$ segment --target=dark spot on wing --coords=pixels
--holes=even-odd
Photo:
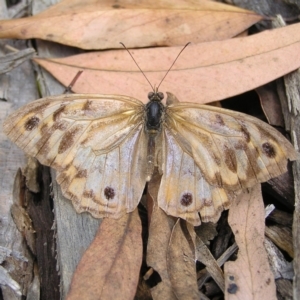
[[[36,128],[38,125],[40,121],[40,119],[38,117],[34,116],[35,117],[30,117],[32,118],[28,119],[24,126],[25,128],[25,130],[30,131]]]
[[[68,125],[68,122],[60,121],[58,121],[54,123],[53,126],[54,129],[57,130],[63,131],[67,129]]]
[[[184,193],[182,196],[180,201],[181,205],[186,206],[186,207],[191,205],[193,201],[193,198],[191,193]]]
[[[221,126],[224,126],[225,124],[223,118],[218,114],[215,115],[217,123],[218,124]]]
[[[87,100],[84,105],[83,108],[84,111],[88,111],[92,109],[91,107],[92,105],[91,106],[92,102],[93,101]]]
[[[49,128],[47,123],[44,123],[41,128],[40,131],[41,131],[41,135],[43,136],[48,133],[49,129],[50,131],[50,126]]]
[[[224,152],[224,158],[226,166],[230,169],[229,170],[235,173],[237,172],[237,162],[236,158],[235,153],[231,148],[225,147]]]
[[[220,172],[216,172],[215,175],[215,177],[216,183],[218,187],[222,187],[223,185],[222,177],[221,176]]]
[[[83,197],[88,198],[94,198],[94,191],[92,190],[85,190],[83,193]]]
[[[264,153],[270,158],[272,158],[276,157],[276,151],[275,149],[270,143],[266,142],[262,144],[262,148]]]
[[[245,142],[239,141],[238,142],[234,144],[234,148],[237,150],[244,150],[244,152],[247,148],[247,144]]]
[[[84,170],[80,170],[76,175],[77,178],[86,178],[87,176],[87,170],[86,169]]]
[[[61,114],[62,114],[65,109],[65,107],[67,106],[63,105],[61,106],[60,107],[60,108],[56,110],[53,114],[53,121],[55,121],[59,119]]]
[[[65,151],[71,147],[74,143],[75,138],[77,133],[82,129],[82,126],[78,126],[71,128],[69,131],[65,132],[65,133],[62,138],[58,149],[58,154],[64,153]]]
[[[245,125],[241,125],[241,132],[242,132],[247,143],[251,142],[250,141],[250,134]]]
[[[51,102],[49,101],[43,101],[42,103],[34,107],[35,108],[30,111],[34,112],[38,112],[43,113],[44,111],[48,106]]]
[[[219,166],[221,165],[221,160],[218,156],[214,155],[216,154],[212,152],[211,154],[213,159],[215,163]]]
[[[115,197],[115,193],[114,189],[108,186],[104,189],[104,194],[107,200],[113,199]]]
[[[48,127],[47,124],[44,124],[41,128],[41,137],[37,143],[36,146],[37,152],[38,150],[39,155],[44,156],[44,159],[49,154],[51,147],[50,146],[49,140],[55,130],[56,129],[52,126]],[[51,162],[47,161],[47,162],[45,161],[42,163],[47,165]]]

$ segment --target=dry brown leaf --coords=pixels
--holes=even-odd
[[[274,277],[270,269],[266,251],[264,247],[265,213],[261,193],[261,189],[260,184],[241,194],[238,200],[233,203],[229,212],[229,216],[228,221],[235,236],[236,242],[239,248],[238,257],[236,261],[230,261],[224,264],[225,284],[225,295],[226,299],[276,299],[276,290],[274,281]]]
[[[121,48],[120,41],[125,42],[128,48],[140,47],[182,45],[189,41],[197,43],[205,41],[220,40],[235,36],[253,24],[262,19],[262,17],[250,11],[223,4],[205,0],[183,0],[175,1],[167,0],[155,2],[147,0],[141,1],[124,0],[120,1],[110,0],[102,1],[94,0],[84,1],[65,0],[45,11],[32,17],[9,20],[1,20],[0,25],[0,38],[16,38],[21,39],[38,38],[57,42],[85,49],[96,49]]]
[[[168,245],[170,238],[172,229],[175,223],[174,218],[166,215],[164,211],[159,208],[157,202],[157,195],[161,177],[157,171],[153,176],[151,180],[148,185],[148,194],[152,197],[154,204],[152,212],[147,248],[147,265],[151,267],[158,272],[160,276],[162,281],[158,283],[155,287],[151,288],[151,293],[154,300],[164,299],[165,300],[173,300],[177,299],[173,292],[167,269],[167,257]]]
[[[261,106],[267,119],[269,124],[276,126],[284,127],[284,123],[282,111],[278,94],[276,91],[277,90],[276,83],[277,82],[272,82],[270,83],[265,85],[257,88],[256,91],[258,95],[260,100]]]
[[[265,32],[247,37],[192,45],[186,48],[164,81],[160,89],[164,91],[170,91],[177,96],[180,101],[206,103],[226,98],[253,89],[300,67],[300,23],[290,26]],[[144,102],[148,101],[146,96],[151,88],[128,54],[125,50],[113,50],[115,51],[96,52],[78,55],[60,59],[44,59],[38,58],[34,60],[45,68],[67,87],[79,70],[85,70],[72,89],[78,93],[121,94],[134,97]],[[156,48],[133,50],[131,52],[153,85],[158,85],[182,47],[170,47],[168,48]]]
[[[197,300],[201,298],[198,290],[196,273],[195,256],[195,247],[192,239],[189,235],[189,233],[186,227],[186,223],[179,219],[178,220],[173,228],[171,237],[168,249],[167,264],[169,277],[172,285],[173,290],[175,294],[178,299],[193,299]]]
[[[142,260],[142,249],[141,224],[137,209],[130,214],[126,214],[118,220],[105,218],[102,222],[97,234],[94,240],[83,256],[74,274],[70,290],[67,299],[69,300],[80,299],[103,299],[101,300],[110,299],[133,299],[136,292],[136,288],[138,283],[139,273]]]

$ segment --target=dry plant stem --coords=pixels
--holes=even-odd
[[[224,294],[225,289],[225,285],[224,274],[216,261],[212,255],[210,251],[200,238],[196,235],[195,245],[196,243],[196,259],[206,265],[206,269],[219,287],[222,291]]]
[[[237,244],[235,243],[227,249],[217,260],[218,265],[221,266],[231,257],[238,248]],[[205,267],[205,269],[200,271],[197,275],[198,279],[198,286],[199,290],[201,289],[203,285],[211,276],[207,270]]]
[[[300,79],[300,71],[298,70],[290,74],[286,75],[284,78],[285,89],[286,95],[281,94],[281,101],[283,109],[283,113],[286,125],[290,128],[291,136],[295,149],[299,152],[299,146],[300,138],[299,134],[300,122],[300,118],[299,114],[300,108],[300,97],[299,93]],[[295,206],[293,222],[293,234],[294,256],[294,272],[293,291],[293,295],[294,299],[300,299],[300,238],[299,240],[300,232],[300,165],[299,160],[293,163],[293,168],[295,192]],[[278,18],[274,23],[274,27],[281,27],[285,25],[282,19]]]

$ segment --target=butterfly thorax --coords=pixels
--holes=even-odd
[[[146,106],[146,124],[145,122],[147,132],[155,134],[160,131],[162,122],[162,119],[164,111],[164,106],[161,102],[164,96],[163,93],[159,92],[150,92],[148,95],[149,101]]]

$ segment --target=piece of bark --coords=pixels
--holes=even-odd
[[[264,245],[267,252],[268,256],[269,263],[275,279],[279,279],[280,278],[292,280],[294,275],[292,262],[288,262],[284,257],[282,253],[270,239],[266,238],[265,237]]]
[[[1,184],[0,195],[0,218],[1,222],[0,231],[1,266],[6,274],[6,278],[10,283],[13,279],[13,285],[1,286],[2,293],[1,296],[3,300],[18,300],[27,295],[27,292],[32,281],[33,263],[33,258],[27,245],[23,232],[20,232],[11,215],[11,208],[13,204],[21,207],[20,194],[16,186],[14,191],[14,179],[19,168],[25,164],[25,157],[22,151],[15,146],[2,134],[2,130],[0,130],[1,147],[0,148],[0,180]],[[0,75],[0,123],[2,123],[5,117],[18,107],[24,104],[30,99],[35,99],[38,95],[36,88],[33,69],[30,61],[26,60],[16,68],[7,73]],[[3,45],[9,45],[21,51],[27,48],[30,43],[22,41],[1,40],[0,47],[0,54],[4,56]],[[0,19],[4,19],[8,18],[8,13],[5,0],[0,0]]]
[[[10,53],[0,57],[0,74],[3,74],[12,70],[25,61],[30,59],[34,55],[35,51],[33,48],[29,48],[16,52]]]
[[[291,19],[297,19],[298,16],[300,12],[300,7],[297,8],[296,3],[298,2],[293,3],[289,0],[275,0],[277,1],[269,0],[254,0],[250,1],[246,0],[227,0],[224,2],[228,3],[233,4],[239,7],[247,9],[252,10],[262,15],[269,16],[275,16],[278,14],[282,14],[284,18]]]
[[[265,235],[276,245],[281,249],[288,253],[288,254],[292,259],[294,256],[294,254],[292,240],[292,231],[288,227],[284,227],[275,225],[271,226],[267,226],[265,230]]]
[[[25,194],[26,198],[27,210],[32,221],[36,237],[36,256],[39,272],[39,278],[41,283],[40,292],[41,299],[49,299],[58,300],[60,299],[59,284],[59,276],[56,269],[55,233],[53,229],[53,224],[54,216],[52,210],[52,204],[50,200],[50,184],[51,180],[50,175],[49,168],[42,166],[40,181],[41,187],[41,193],[36,194],[26,190]]]
[[[95,236],[101,221],[101,219],[95,219],[88,213],[77,214],[73,206],[69,200],[63,197],[59,185],[55,182],[53,182],[54,210],[57,234],[57,262],[60,272],[60,283],[61,295],[63,299],[68,292],[73,274],[83,254],[93,240]],[[52,169],[52,178],[55,178],[55,173]]]
[[[274,209],[268,216],[266,221],[271,222],[276,224],[285,226],[292,227],[293,219],[293,215],[284,211],[282,211],[278,209]]]
[[[281,85],[278,86],[278,90],[280,97],[285,123],[287,128],[290,129],[292,139],[295,149],[299,152],[300,135],[299,131],[300,125],[300,117],[299,113],[300,109],[300,94],[299,90],[300,82],[300,69],[284,77],[285,92]],[[296,160],[293,164],[294,185],[295,191],[295,206],[293,224],[293,235],[294,257],[294,272],[295,274],[293,284],[293,295],[294,299],[300,299],[300,238],[299,240],[300,232],[300,162]],[[282,19],[277,19],[274,27],[284,26],[285,24]]]
[[[289,171],[275,178],[270,179],[267,183],[263,183],[262,186],[264,191],[265,191],[271,195],[279,202],[290,210],[292,210],[294,206],[295,198],[292,170],[292,163],[288,162],[287,168],[288,170]]]
[[[277,290],[277,299],[280,300],[292,300],[293,298],[292,289],[292,285],[291,281],[284,279],[279,279],[275,281]]]

